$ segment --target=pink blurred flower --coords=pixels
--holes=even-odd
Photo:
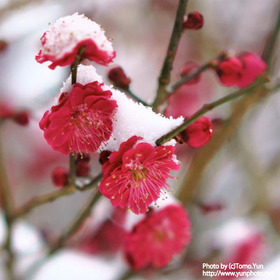
[[[76,247],[78,245],[78,249],[88,254],[105,254],[110,255],[116,253],[123,246],[125,238],[126,231],[124,228],[124,223],[127,215],[127,211],[117,207],[113,211],[111,217],[99,224],[98,228],[90,226],[86,224],[83,226],[77,234],[77,238],[73,240]],[[88,222],[92,222],[89,219]]]
[[[104,221],[101,226],[96,233],[89,238],[84,241],[80,248],[83,251],[89,254],[97,254],[102,253],[111,254],[116,252],[120,249],[124,242],[125,235],[125,231],[124,228],[108,219],[109,220]]]
[[[246,87],[255,81],[256,78],[264,72],[266,68],[266,64],[265,63],[260,57],[253,53],[244,53],[239,56],[239,57],[243,64],[243,71],[242,76],[238,83],[237,82],[237,87],[241,88],[245,88]]]
[[[255,54],[251,53],[243,53],[238,56],[223,60],[218,64],[216,68],[216,72],[221,82],[225,86],[235,86],[239,88],[244,88],[248,86],[255,81],[256,78],[264,72],[266,68],[266,64],[260,57]]]
[[[143,220],[136,224],[130,233],[128,233],[125,244],[125,252],[127,260],[132,269],[137,270],[150,267],[159,268],[167,266],[173,259],[174,255],[178,254],[187,246],[191,238],[190,226],[191,227],[188,215],[182,206],[178,205],[170,205],[158,211],[153,211],[146,216]]]
[[[201,147],[210,141],[212,136],[213,130],[212,132],[211,126],[211,122],[209,118],[207,117],[201,117],[193,123],[186,128],[181,134],[183,141],[189,145],[190,147],[197,148]]]
[[[51,110],[46,111],[39,124],[41,129],[44,130],[44,136],[49,145],[55,150],[59,151],[66,154],[77,151],[82,152],[94,152],[97,150],[101,143],[109,139],[112,132],[112,122],[114,111],[117,106],[116,101],[110,99],[112,93],[108,90],[104,91],[98,82],[94,82],[84,85],[79,84],[75,84],[70,93],[62,93],[59,99],[59,103],[51,108]]]
[[[83,53],[83,57],[103,65],[108,65],[115,58],[116,54],[110,41],[106,37],[100,25],[92,21],[83,15],[75,14],[58,19],[55,24],[52,25],[48,31],[44,33],[41,39],[42,47],[36,57],[37,62],[42,63],[46,61],[50,61],[53,63],[48,67],[54,70],[56,66],[62,66],[71,65],[74,61],[81,47],[86,47]]]
[[[164,113],[167,118],[171,116],[175,118],[182,116],[186,117],[192,114],[198,109],[201,107],[202,103],[200,99],[202,97],[197,93],[199,93],[199,89],[197,85],[198,84],[192,85],[187,84],[189,85],[183,85],[174,91],[168,98],[168,102],[167,107]]]
[[[223,85],[228,87],[236,85],[237,81],[241,79],[243,69],[243,65],[241,60],[237,57],[233,57],[226,60],[221,61],[218,65],[216,69],[216,73],[218,74],[220,81]]]
[[[185,63],[181,69],[181,74],[180,72],[181,77],[192,74],[194,72],[198,69],[199,65],[196,63],[192,61],[189,61]],[[197,76],[191,79],[190,81],[186,82],[186,84],[194,84],[199,83],[201,75],[197,75]]]
[[[174,146],[163,146],[155,147],[147,143],[135,143],[142,138],[134,136],[121,144],[119,150],[111,154],[108,161],[102,165],[103,177],[99,187],[100,192],[106,197],[109,198],[113,206],[118,207],[131,209],[135,214],[145,213],[148,207],[152,202],[157,200],[163,190],[167,190],[170,186],[165,182],[170,176],[169,174],[170,170],[179,170],[179,164],[174,159]]]
[[[11,118],[14,114],[14,110],[5,102],[0,102],[0,119],[4,119]]]
[[[234,264],[234,267],[230,267],[228,265],[225,271],[232,272],[241,272],[250,271],[250,269],[243,266],[242,268],[237,265],[246,265],[254,263],[256,264],[260,263],[263,259],[263,255],[265,251],[265,243],[264,238],[262,234],[258,232],[256,232],[249,237],[238,244],[235,245],[235,249],[231,256],[226,260],[221,261],[226,264]],[[217,278],[222,280],[230,279],[234,279],[237,277],[228,275],[229,276],[221,276]]]
[[[226,207],[225,206],[223,203],[217,202],[213,202],[215,203],[197,203],[197,205],[203,214],[208,214],[222,210]]]
[[[8,102],[3,101],[1,102],[0,103],[0,119],[4,120],[8,119],[12,120],[16,123],[20,125],[25,126],[29,123],[30,114],[29,111],[25,110],[16,109],[11,106],[10,105]]]

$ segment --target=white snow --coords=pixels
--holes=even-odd
[[[160,114],[153,112],[152,109],[134,101],[126,96],[123,92],[115,89],[111,86],[103,85],[103,90],[110,90],[112,93],[112,99],[116,100],[118,105],[113,122],[113,132],[109,140],[105,143],[101,144],[100,150],[106,149],[104,150],[116,151],[122,142],[135,135],[143,138],[142,142],[146,142],[154,146],[157,139],[181,124],[183,121],[183,117],[175,119],[171,117],[167,118]],[[101,84],[103,80],[101,76],[97,74],[95,69],[92,65],[88,66],[83,65],[79,65],[77,72],[77,83],[84,85],[91,82],[97,81]],[[72,88],[71,81],[71,75],[64,83],[60,92],[70,92]],[[174,145],[176,141],[169,141],[168,145]]]
[[[32,254],[35,252],[39,251],[43,246],[43,242],[41,237],[39,233],[33,227],[29,225],[25,222],[18,220],[14,225],[14,229],[12,235],[12,246],[17,255],[25,255]],[[3,245],[4,241],[6,237],[6,227],[4,219],[2,214],[0,214],[0,245]]]
[[[92,82],[96,81],[100,83],[103,83],[103,80],[101,76],[97,74],[95,67],[91,66],[79,65],[77,71],[77,83],[84,85]],[[66,92],[70,92],[72,89],[72,85],[71,81],[72,77],[72,74],[70,74],[70,75],[63,84],[63,86],[60,91],[60,93]]]
[[[114,118],[115,118],[113,125],[113,132],[109,141],[100,147],[101,150],[104,149],[112,151],[118,150],[121,143],[125,141],[129,138],[135,135],[143,138],[142,141],[150,144],[155,146],[156,140],[173,129],[180,125],[183,121],[183,117],[175,119],[171,118],[167,118],[160,114],[153,112],[151,108],[145,106],[140,103],[137,103],[130,99],[126,97],[126,95],[118,90],[111,88],[113,94],[112,98],[117,101],[118,107]],[[173,141],[168,144],[174,145]]]
[[[114,50],[113,49],[112,44],[107,38],[104,31],[100,26],[100,25],[94,22],[85,16],[75,13],[75,14],[58,19],[50,28],[46,33],[45,37],[46,41],[45,45],[42,48],[42,52],[45,54],[51,55],[57,58],[64,56],[64,54],[72,51],[76,46],[80,42],[87,39],[92,39],[96,44],[99,49],[107,52],[111,56]]]
[[[75,280],[79,279],[86,280],[110,280],[117,279],[124,273],[127,268],[120,256],[113,259],[104,259],[94,256],[90,256],[76,252],[72,250],[62,250],[47,262],[39,271],[32,280],[60,280],[64,279],[71,280]]]

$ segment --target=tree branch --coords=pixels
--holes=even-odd
[[[186,83],[192,79],[192,78],[196,77],[206,70],[210,68],[211,68],[212,65],[211,62],[207,62],[209,63],[204,64],[197,69],[192,73],[188,75],[184,76],[178,81],[172,85],[171,86],[169,92],[169,94],[173,93],[174,91],[182,85]]]
[[[273,29],[268,40],[263,52],[262,56],[263,58],[266,62],[268,66],[269,69],[271,65],[272,54],[273,55],[280,30],[280,10],[279,8],[277,18]]]
[[[183,22],[186,11],[188,0],[180,0],[178,6],[174,25],[171,37],[165,58],[159,79],[158,80],[158,86],[157,95],[154,101],[153,106],[153,110],[156,110],[161,103],[163,102],[167,95],[166,88],[170,81],[170,76],[173,65],[174,60],[178,46],[180,38],[182,34],[183,30]]]
[[[33,198],[22,206],[18,210],[14,211],[13,218],[15,219],[20,217],[26,214],[35,208],[41,205],[57,200],[58,198],[66,196],[71,194],[77,191],[87,191],[95,187],[98,182],[99,181],[100,181],[102,177],[102,173],[99,174],[99,175],[94,178],[91,182],[81,187],[77,187],[73,185],[69,185],[65,187],[62,189],[56,190],[47,194],[43,195]]]
[[[5,165],[2,141],[2,127],[0,127],[0,185],[1,201],[5,219],[7,227],[7,233],[3,248],[6,250],[7,254],[6,262],[5,262],[7,277],[8,280],[15,280],[14,271],[14,252],[13,254],[11,239],[13,223],[13,219],[12,215],[13,211],[13,197],[11,193],[6,170]]]
[[[163,144],[167,142],[177,135],[180,132],[184,130],[191,124],[206,113],[223,104],[247,94],[248,94],[253,90],[257,88],[267,82],[268,82],[268,79],[263,77],[259,77],[259,79],[254,83],[247,87],[247,88],[239,90],[219,99],[211,103],[210,103],[203,105],[201,109],[200,109],[195,113],[194,113],[192,117],[187,119],[179,126],[168,133],[164,135],[155,142],[158,146]]]
[[[49,251],[49,255],[52,255],[61,248],[62,248],[65,243],[79,228],[84,221],[88,216],[90,213],[92,207],[95,203],[101,196],[101,194],[96,188],[93,192],[91,197],[88,202],[85,206],[80,212],[74,220],[66,230],[61,236],[56,243],[52,246],[51,247]]]

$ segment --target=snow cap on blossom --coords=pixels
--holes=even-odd
[[[175,146],[163,146],[155,147],[148,143],[139,141],[143,140],[141,137],[133,136],[120,145],[119,151],[113,153],[109,156],[109,160],[102,165],[103,177],[99,187],[100,192],[106,197],[109,198],[114,207],[118,206],[124,209],[129,209],[136,214],[145,213],[151,203],[156,201],[162,193],[171,188],[166,182],[168,178],[172,178],[169,174],[171,170],[178,170],[180,167],[174,155]]]
[[[216,72],[219,78],[221,83],[225,86],[235,86],[239,88],[244,88],[248,86],[254,82],[256,78],[264,72],[266,68],[266,64],[260,57],[253,53],[240,53],[237,57],[233,57],[221,60],[218,64],[216,68]]]
[[[209,118],[207,117],[201,117],[193,123],[188,126],[181,134],[183,141],[189,145],[190,147],[197,148],[201,147],[210,141],[212,136],[213,130],[212,132],[211,126],[211,122]]]
[[[184,208],[180,205],[173,204],[161,209],[158,211],[150,211],[146,216],[146,217],[136,224],[130,233],[128,233],[125,243],[125,252],[127,260],[132,269],[137,270],[148,268],[161,268],[167,266],[172,260],[174,256],[182,252],[183,249],[189,244],[191,237],[190,227],[191,227],[188,215]]]
[[[112,88],[112,98],[116,100],[118,105],[118,108],[115,115],[113,125],[113,132],[111,137],[108,142],[104,146],[102,143],[102,149],[111,151],[115,151],[119,149],[120,144],[125,141],[129,138],[135,135],[143,138],[143,142],[145,142],[154,146],[156,142],[156,140],[178,126],[183,123],[183,117],[178,117],[176,120],[172,117],[167,118],[160,114],[153,112],[151,108],[147,107],[128,98],[127,98],[125,94]],[[165,144],[167,145],[175,145],[175,141],[172,140]]]
[[[37,62],[42,63],[48,61],[52,62],[48,67],[54,70],[56,66],[62,66],[71,65],[74,61],[81,47],[85,47],[82,57],[103,65],[107,65],[112,62],[116,55],[111,43],[106,37],[104,31],[99,24],[95,23],[85,16],[75,13],[75,14],[58,19],[54,24],[50,26],[49,30],[45,32],[41,39],[42,47],[36,57]]]
[[[87,75],[91,75],[94,81],[82,84],[79,81],[85,82],[87,76],[80,75],[84,72],[78,70],[78,79],[76,84],[69,86],[70,76],[62,89],[57,105],[52,106],[51,110],[46,111],[39,124],[41,129],[44,130],[44,136],[49,145],[55,150],[68,154],[75,151],[82,152],[94,152],[98,149],[102,142],[106,141],[110,138],[112,131],[114,113],[117,106],[116,101],[111,99],[112,94],[110,90],[104,89],[99,82],[100,78],[95,79],[96,72],[93,66]]]
[[[121,143],[125,141],[129,138],[135,135],[142,137],[144,141],[152,145],[155,145],[156,140],[178,126],[183,123],[183,116],[176,119],[171,117],[169,118],[163,116],[152,111],[152,109],[134,101],[129,98],[122,92],[104,84],[100,87],[105,91],[110,91],[112,95],[111,99],[116,101],[117,105],[113,120],[113,130],[110,139],[102,143],[98,150],[117,151]],[[97,74],[95,68],[92,66],[79,65],[77,71],[77,83],[84,85],[96,81],[101,84],[103,81],[101,76]],[[71,83],[71,74],[64,84],[60,92],[70,92],[73,87]],[[174,145],[176,141],[169,141],[167,145]]]

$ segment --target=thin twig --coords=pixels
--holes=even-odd
[[[188,75],[183,76],[181,79],[172,85],[170,87],[169,94],[173,93],[174,91],[182,85],[186,83],[195,77],[196,77],[206,70],[210,68],[211,66],[211,62],[207,62],[209,63],[204,64],[197,69],[192,73]]]
[[[73,185],[69,185],[65,187],[62,189],[56,190],[47,194],[36,197],[27,202],[17,210],[14,211],[13,216],[14,219],[18,218],[26,214],[32,210],[37,207],[56,200],[61,197],[63,197],[71,194],[77,191],[87,191],[95,187],[98,182],[99,181],[100,181],[102,177],[102,173],[99,174],[99,175],[92,179],[89,183],[84,185],[81,187],[77,187]]]
[[[40,268],[48,259],[51,256],[55,253],[62,248],[69,238],[79,229],[81,225],[89,215],[92,208],[96,201],[100,198],[101,194],[96,188],[92,193],[92,195],[87,203],[80,212],[70,225],[67,228],[57,241],[57,242],[52,245],[48,250],[46,255],[42,258],[35,262],[28,270],[25,275],[24,279],[27,280],[31,279]]]
[[[170,82],[170,78],[174,60],[177,50],[180,38],[182,34],[183,30],[183,22],[188,0],[180,0],[178,6],[174,25],[171,37],[165,58],[159,79],[158,80],[158,86],[157,95],[154,101],[153,106],[153,110],[157,109],[167,96],[166,88]]]
[[[221,149],[228,139],[235,133],[239,126],[244,116],[248,110],[256,104],[263,98],[267,96],[267,92],[262,88],[258,88],[255,92],[244,98],[235,104],[233,108],[231,116],[227,122],[223,126],[219,131],[214,134],[212,140],[208,144],[195,154],[188,168],[188,170],[184,178],[180,189],[176,197],[184,204],[189,203],[193,197],[195,193],[199,183],[206,168],[211,161],[215,156]]]
[[[77,70],[78,66],[82,60],[83,58],[83,53],[85,50],[85,46],[82,46],[79,50],[79,51],[76,57],[74,62],[71,66],[72,79],[71,80],[72,85],[76,83],[77,79]]]
[[[49,251],[49,255],[52,255],[61,248],[62,248],[65,243],[79,228],[84,221],[88,216],[90,213],[92,207],[99,198],[100,198],[101,194],[97,189],[95,189],[92,194],[88,202],[74,220],[66,230],[61,236],[56,243],[52,246],[51,247]]]
[[[10,191],[10,188],[6,171],[5,167],[5,163],[4,156],[2,148],[3,147],[2,142],[2,127],[0,127],[0,176],[1,196],[1,201],[2,205],[5,215],[6,220],[8,220],[10,219],[10,215],[12,211],[13,206],[13,202],[12,195]]]
[[[7,227],[7,232],[6,239],[4,243],[4,248],[7,253],[6,264],[5,262],[6,267],[7,279],[10,280],[15,280],[14,271],[14,254],[12,248],[11,239],[13,223],[12,213],[13,211],[13,198],[12,194],[10,190],[7,173],[5,167],[4,154],[2,148],[2,127],[0,127],[0,183],[1,191],[0,189],[1,197],[1,201],[5,219]]]
[[[44,1],[42,0],[18,0],[14,1],[6,1],[7,3],[4,7],[0,9],[0,21],[4,20],[6,16],[15,11],[23,8],[28,5],[35,4],[39,4]]]
[[[129,279],[137,274],[136,272],[130,269],[129,269],[122,275],[121,276],[118,280],[129,280]]]
[[[211,103],[210,103],[203,105],[201,109],[200,109],[195,113],[194,113],[192,117],[187,119],[179,126],[168,133],[164,135],[156,141],[156,145],[161,145],[172,139],[174,137],[180,132],[184,130],[191,124],[206,113],[221,105],[240,97],[244,95],[248,94],[253,90],[257,88],[267,82],[268,82],[268,78],[260,77],[257,81],[246,88],[244,89],[239,90],[230,94]]]
[[[79,64],[82,60],[82,56],[84,51],[85,51],[85,46],[82,46],[79,50],[74,62],[71,66],[71,82],[73,86],[77,81],[77,69]],[[70,178],[70,184],[76,185],[75,181],[76,179],[76,166],[75,157],[75,153],[70,153],[69,156],[69,160]]]
[[[275,50],[276,44],[280,30],[280,10],[279,8],[277,18],[273,29],[268,40],[263,52],[262,56],[263,58],[266,62],[269,68],[271,65],[271,60]]]
[[[76,185],[76,164],[75,153],[70,153],[69,156],[69,162],[70,178],[70,184],[72,185]]]
[[[187,172],[185,176],[180,190],[176,197],[185,204],[189,202],[192,198],[196,190],[204,172],[207,166],[215,156],[221,149],[226,142],[236,131],[244,116],[248,110],[258,103],[264,98],[270,95],[272,89],[260,88],[253,93],[236,103],[233,107],[231,116],[228,122],[215,134],[210,142],[197,153],[195,155],[192,160],[190,164]],[[275,48],[276,40],[274,40],[272,45],[269,41],[266,48],[269,53]],[[274,29],[274,34],[278,29],[278,21],[276,21]]]
[[[143,104],[145,106],[150,106],[149,104],[140,98],[136,95],[129,89],[125,90],[125,89],[118,88],[119,90],[124,92],[130,96],[131,97],[138,102]]]
[[[216,66],[218,62],[230,56],[229,52],[225,51],[221,53],[217,56],[217,57],[204,64],[199,67],[193,72],[192,72],[189,74],[182,77],[181,78],[180,80],[176,82],[172,85],[170,87],[168,94],[171,94],[178,88],[192,79],[196,77],[202,73],[203,72],[210,68],[215,68],[215,64]]]

